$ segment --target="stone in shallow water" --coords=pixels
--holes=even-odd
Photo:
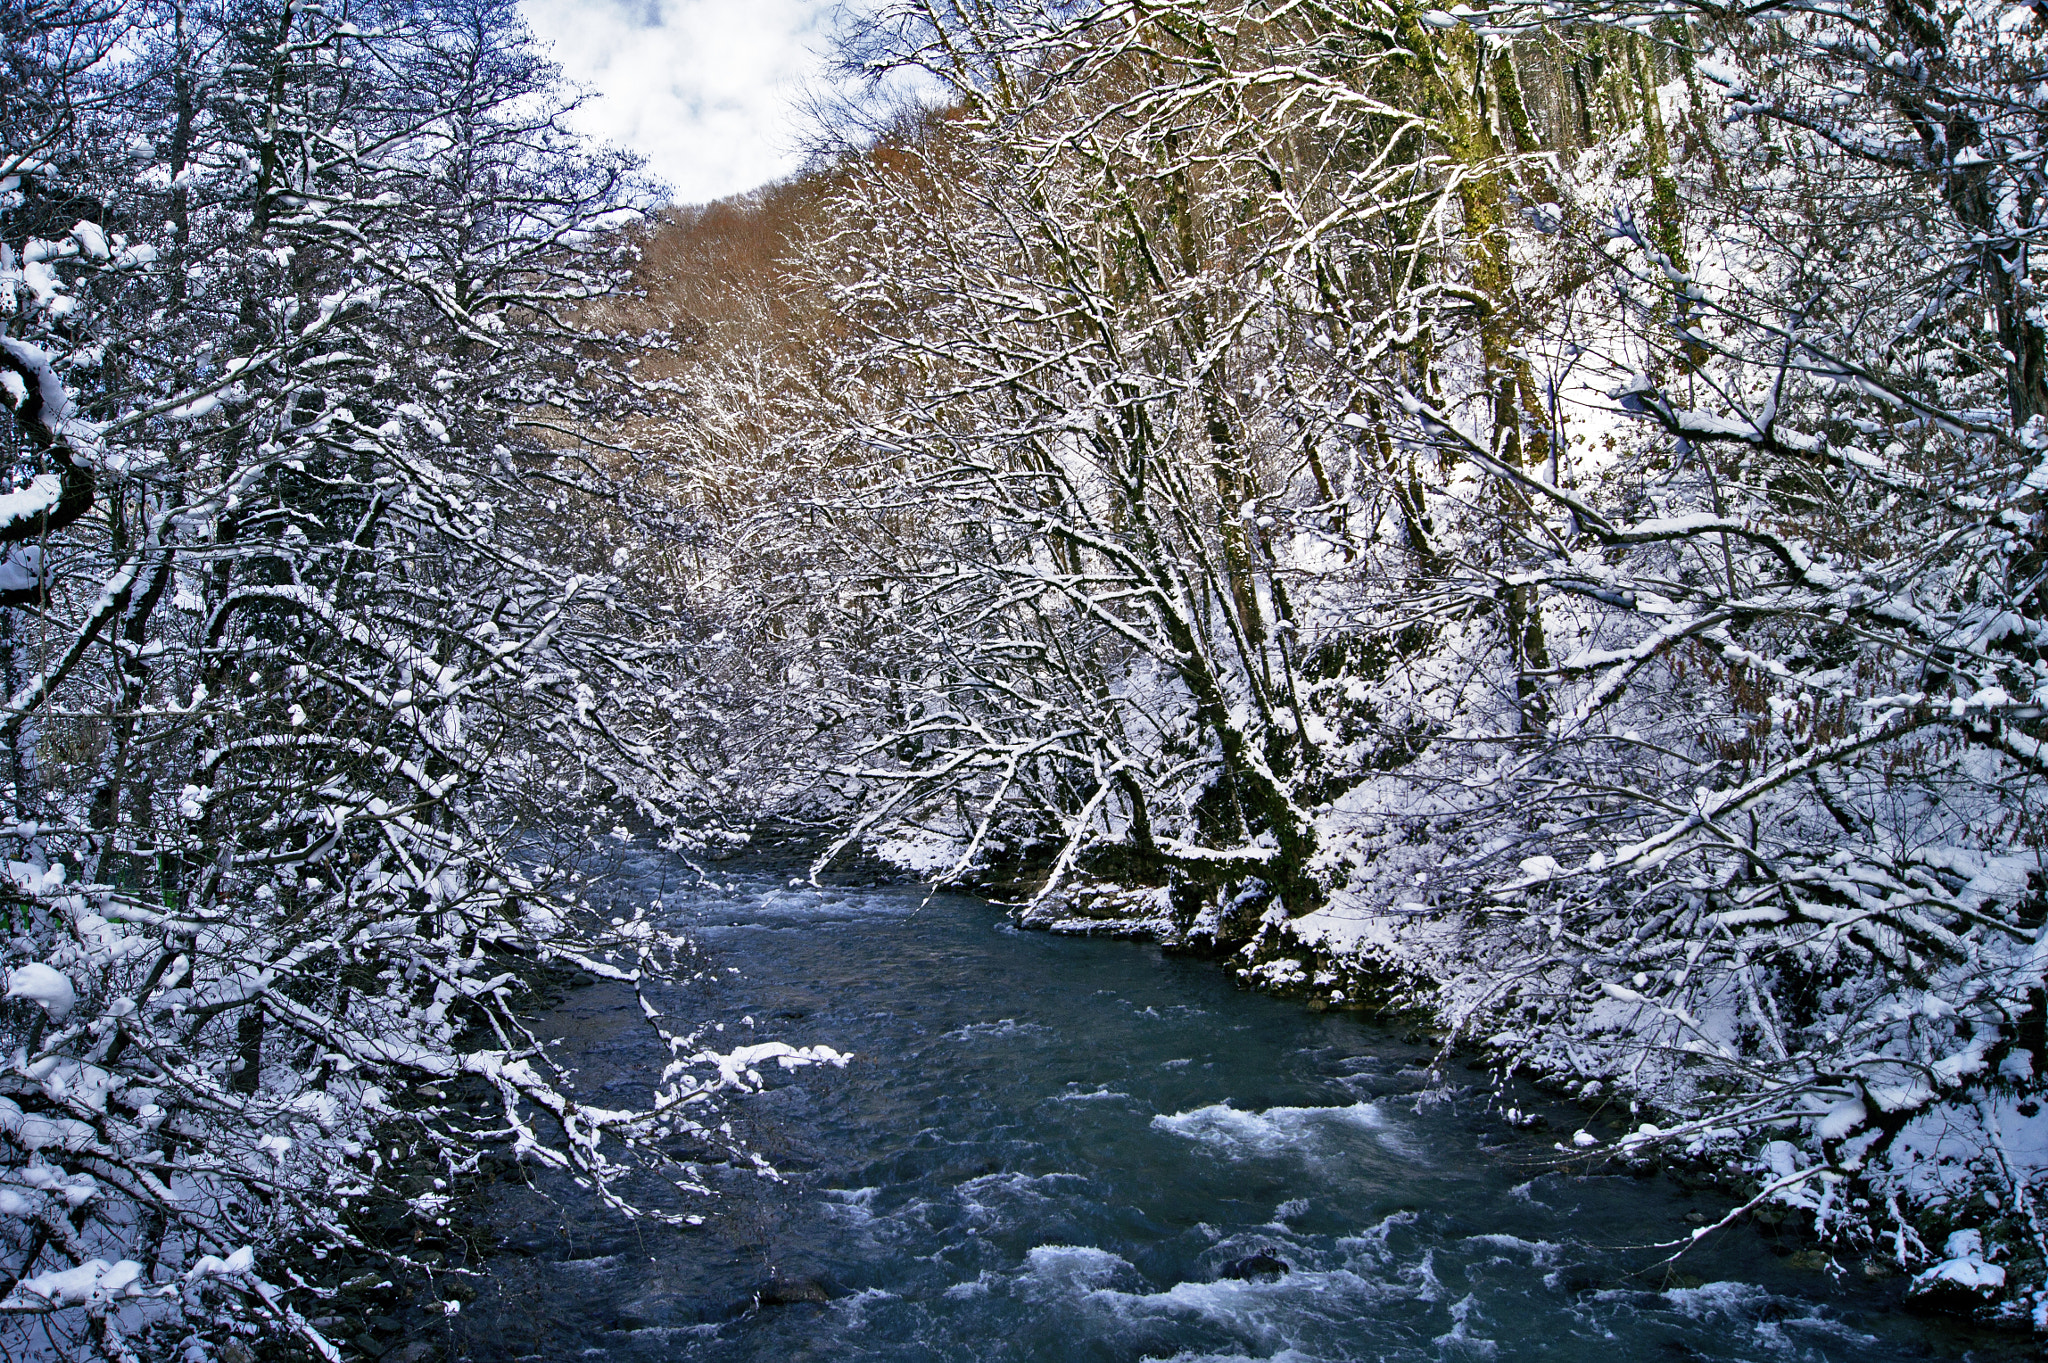
[[[756,1299],[762,1307],[808,1303],[821,1304],[830,1301],[830,1294],[822,1283],[810,1278],[784,1279],[777,1278],[762,1286],[756,1294]]]
[[[1222,1278],[1241,1280],[1255,1280],[1279,1277],[1291,1272],[1291,1265],[1266,1251],[1262,1251],[1231,1261],[1223,1266],[1220,1272]]]

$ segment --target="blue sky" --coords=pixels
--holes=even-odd
[[[583,132],[640,152],[681,202],[700,202],[737,193],[793,171],[798,163],[796,105],[806,86],[821,74],[835,0],[520,0],[525,19],[572,80],[600,94],[579,115]]]

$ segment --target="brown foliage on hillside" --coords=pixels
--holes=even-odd
[[[790,248],[818,218],[831,180],[824,174],[807,174],[711,204],[673,207],[665,212],[647,236],[635,282],[648,320],[671,328],[685,343],[700,343],[710,331],[752,306],[753,297],[765,299],[778,319],[788,314],[785,291],[775,286],[788,271]]]

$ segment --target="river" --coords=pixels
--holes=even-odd
[[[673,858],[635,855],[612,894],[654,900],[705,947],[712,971],[667,1001],[680,1015],[717,1019],[719,1049],[769,1039],[854,1052],[849,1065],[772,1074],[768,1090],[730,1105],[737,1128],[782,1177],[715,1167],[705,1226],[688,1231],[629,1224],[569,1199],[508,1190],[490,1210],[504,1244],[483,1295],[449,1324],[453,1356],[474,1360],[933,1361],[1199,1360],[1876,1359],[2019,1356],[2018,1344],[1897,1310],[1898,1282],[1823,1271],[1811,1246],[1773,1228],[1737,1227],[1665,1266],[1661,1249],[1728,1204],[1667,1177],[1588,1176],[1569,1167],[1553,1143],[1585,1115],[1561,1109],[1549,1131],[1515,1131],[1488,1104],[1482,1075],[1455,1069],[1448,1094],[1428,1083],[1429,1046],[1399,1030],[1239,991],[1215,965],[1132,944],[1021,932],[989,904],[898,887],[810,889],[771,869],[720,870],[705,884]],[[662,1058],[623,991],[583,988],[544,1022],[566,1037],[583,1091],[641,1089]]]

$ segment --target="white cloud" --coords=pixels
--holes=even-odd
[[[746,190],[789,173],[798,166],[796,101],[821,69],[833,0],[520,0],[529,27],[573,81],[597,93],[578,115],[583,132],[641,153],[679,202],[701,202]]]

